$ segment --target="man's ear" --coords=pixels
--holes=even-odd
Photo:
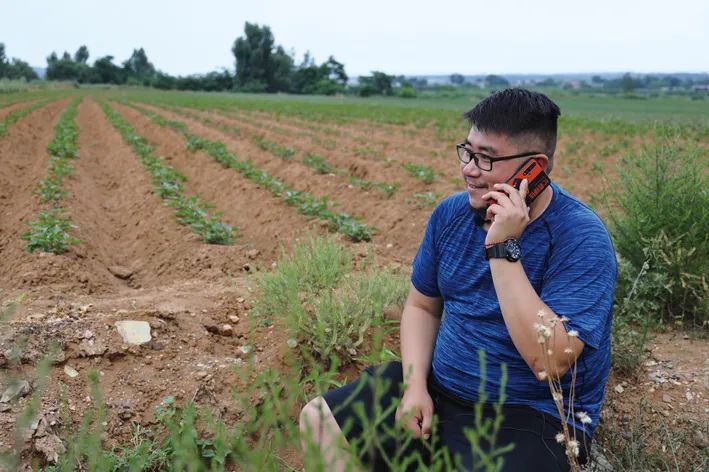
[[[540,154],[533,157],[539,161],[541,165],[543,170],[548,173],[551,169],[551,162],[549,158],[549,157],[544,154]]]

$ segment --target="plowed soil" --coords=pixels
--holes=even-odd
[[[185,192],[213,203],[223,221],[237,228],[238,239],[230,246],[209,245],[175,219],[174,210],[164,204],[152,186],[151,177],[129,145],[124,142],[93,98],[85,97],[78,110],[79,154],[64,185],[69,194],[62,204],[74,227],[70,234],[81,241],[64,254],[28,253],[21,236],[43,207],[33,189],[48,171],[47,143],[68,100],[54,101],[17,122],[0,141],[0,286],[4,303],[24,295],[16,316],[0,331],[0,373],[28,380],[35,389],[36,365],[56,343],[59,352],[39,411],[51,433],[75,428],[83,413],[94,406],[86,373],[96,369],[107,408],[105,444],[128,442],[136,423],[147,427],[155,423],[154,409],[165,396],[174,395],[180,404],[191,400],[210,407],[230,425],[242,417],[229,392],[249,380],[236,375],[248,353],[256,368],[283,368],[287,337],[282,326],[261,326],[251,312],[253,301],[251,273],[270,269],[281,253],[306,234],[326,234],[327,227],[304,216],[234,170],[224,168],[203,151],[188,151],[183,137],[129,106],[111,102],[111,106],[155,147],[155,153],[186,176]],[[330,132],[318,132],[318,125],[303,119],[287,119],[263,112],[179,112],[141,104],[167,118],[181,120],[198,136],[221,141],[241,159],[247,159],[294,188],[338,202],[336,209],[358,216],[378,230],[371,243],[353,243],[340,236],[358,257],[373,253],[378,264],[407,270],[421,238],[432,206],[416,206],[413,193],[433,192],[441,197],[460,190],[457,164],[450,143],[438,141],[434,130],[390,125],[329,125]],[[633,401],[647,396],[656,418],[672,414],[679,423],[708,414],[709,384],[707,369],[694,374],[682,370],[680,378],[659,383],[645,371],[622,394],[613,389],[625,379],[611,379],[608,395],[614,408],[610,421],[632,411]],[[675,339],[663,334],[655,340],[654,365],[674,359],[677,371],[698,362],[696,352],[707,352],[706,341]],[[354,176],[401,185],[392,198],[351,185],[346,175],[319,175],[301,161],[307,152],[317,153]],[[577,172],[558,173],[562,185],[571,185],[584,200],[599,187],[604,175],[589,175],[590,162],[580,163]],[[141,346],[126,345],[114,325],[123,319],[149,322],[152,340]],[[12,424],[30,399],[26,396],[0,410],[0,449],[14,443]],[[421,183],[401,167],[402,161],[431,165],[438,174],[433,184]],[[255,135],[295,149],[295,157],[288,162],[255,145]],[[34,436],[25,438],[24,457],[43,457]],[[9,349],[26,340],[19,365],[12,364]],[[380,157],[358,151],[372,141]],[[215,123],[209,126],[199,118],[208,118]],[[0,119],[10,108],[0,109]],[[239,127],[239,133],[224,130]]]

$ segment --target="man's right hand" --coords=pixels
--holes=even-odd
[[[430,438],[432,426],[433,409],[433,402],[425,383],[419,386],[409,385],[406,389],[399,406],[396,411],[396,418],[397,422],[402,419],[406,420],[404,424],[405,428],[410,430],[415,438],[422,438],[426,440]]]

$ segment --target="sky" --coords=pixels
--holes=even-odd
[[[307,50],[319,64],[332,55],[343,64],[351,78],[376,70],[396,75],[501,74],[534,74],[612,72],[709,72],[709,0],[584,0],[467,0],[391,1],[383,0],[250,0],[153,1],[51,0],[0,0],[0,41],[5,44],[7,56],[23,59],[33,66],[46,67],[46,58],[52,51],[73,53],[84,43],[91,54],[89,61],[111,54],[118,65],[128,58],[134,48],[143,47],[152,63],[160,70],[177,76],[235,67],[231,48],[247,21],[270,26],[277,44],[294,53],[298,64]]]

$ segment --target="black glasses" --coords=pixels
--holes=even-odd
[[[524,157],[530,157],[535,155],[544,154],[540,152],[528,152],[520,154],[508,156],[496,157],[489,156],[483,153],[476,153],[467,148],[466,143],[456,144],[457,155],[461,163],[466,164],[470,163],[472,159],[478,168],[485,171],[491,171],[494,162],[514,159]]]

